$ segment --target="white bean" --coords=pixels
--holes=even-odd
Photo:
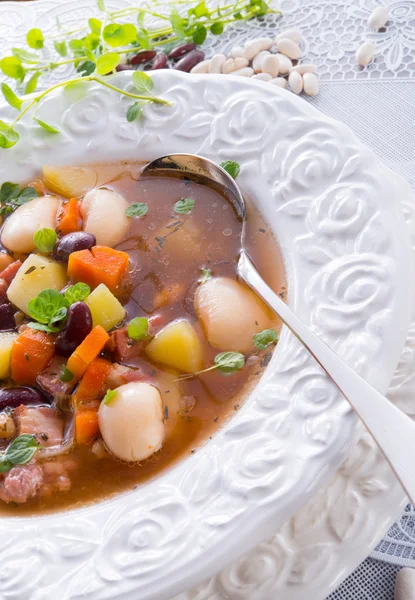
[[[144,460],[160,449],[164,441],[165,433],[162,404],[160,393],[157,388],[147,383],[133,382],[116,387],[115,395],[108,404],[101,402],[98,413],[100,431],[107,448],[115,457],[127,462],[138,462]]]
[[[131,222],[129,217],[124,214],[129,205],[128,203],[121,195],[114,191],[101,188],[87,193],[81,204],[81,213],[84,223],[84,230],[94,235],[98,245],[104,245],[113,247],[120,243],[126,234]]]
[[[277,78],[272,79],[268,82],[271,84],[285,89],[287,86],[287,82],[285,78],[281,77],[277,77]]]
[[[254,59],[254,58],[260,51],[267,50],[271,48],[273,44],[273,40],[270,38],[259,38],[246,42],[244,48],[243,57],[250,61]]]
[[[261,72],[262,68],[262,63],[265,57],[271,55],[269,51],[265,50],[264,50],[260,52],[259,52],[252,62],[252,68],[254,69],[255,73]]]
[[[360,46],[356,52],[356,60],[359,65],[363,67],[368,65],[373,59],[375,54],[376,46],[375,42],[370,41],[366,41]]]
[[[246,77],[250,77],[254,74],[254,70],[250,67],[245,67],[232,72],[232,75],[242,76]]]
[[[292,68],[293,67],[292,62],[288,57],[283,54],[278,54],[274,55],[277,56],[279,61],[279,66],[280,74],[284,75],[289,73]]]
[[[275,41],[277,42],[281,39],[290,39],[294,41],[294,42],[298,42],[302,40],[303,36],[301,30],[297,29],[289,29],[281,32],[277,35]]]
[[[190,72],[193,74],[204,74],[209,72],[209,68],[211,60],[209,59],[200,62],[192,68]]]
[[[377,6],[372,12],[368,19],[367,23],[368,27],[377,31],[385,26],[387,22],[389,17],[388,8],[385,6]]]
[[[298,60],[301,56],[302,52],[300,48],[297,43],[292,40],[288,38],[284,38],[277,41],[277,48],[279,52],[283,54],[289,58],[293,60]]]
[[[233,47],[230,53],[231,57],[234,58],[238,58],[243,56],[244,52],[244,48],[241,46],[237,46]]]
[[[262,62],[262,72],[270,74],[272,78],[274,78],[278,76],[279,72],[279,60],[277,56],[275,55],[271,55],[269,56],[264,58]]]
[[[12,252],[25,253],[31,253],[35,248],[33,237],[37,230],[43,228],[47,228],[55,230],[57,213],[61,203],[59,199],[54,196],[49,195],[40,197],[18,207],[6,220],[1,235],[1,242],[3,246]]]
[[[232,72],[248,66],[250,62],[246,59],[241,57],[239,57],[234,59],[233,58],[229,58],[224,64],[222,70],[223,73],[226,74],[232,73]]]
[[[304,91],[307,95],[312,96],[316,96],[319,92],[319,81],[317,76],[313,73],[305,73],[303,76],[303,83]]]
[[[293,71],[297,72],[301,75],[303,75],[306,73],[313,73],[317,70],[316,69],[315,65],[302,63],[292,67],[291,71]]]
[[[223,54],[217,54],[212,57],[209,68],[209,73],[222,73],[222,68],[224,64],[226,61],[226,56]]]
[[[272,77],[269,73],[259,73],[252,76],[252,79],[255,79],[263,81],[269,81],[273,78]]]
[[[299,73],[295,72],[291,72],[288,79],[289,84],[291,89],[293,93],[298,94],[300,94],[303,88],[303,79],[301,75]]]

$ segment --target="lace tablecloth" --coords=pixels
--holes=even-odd
[[[389,8],[390,19],[387,27],[377,33],[368,31],[366,22],[371,10],[381,2],[376,0],[282,0],[278,4],[284,15],[284,28],[297,27],[302,29],[306,41],[305,54],[309,60],[317,65],[322,84],[320,95],[309,100],[323,112],[348,124],[367,145],[371,146],[383,160],[415,186],[415,0],[382,0]],[[367,560],[330,596],[330,600],[393,600],[394,576],[401,566],[415,566],[415,513],[413,507],[408,506],[400,522],[394,525],[372,554],[373,558]],[[275,34],[278,16],[274,14],[260,22],[239,23],[220,36],[208,39],[205,45],[208,57],[218,51],[226,53],[234,45],[254,37]],[[4,54],[12,46],[23,42],[27,27],[24,14],[28,3],[11,4],[0,2],[0,53]],[[369,38],[377,42],[377,59],[364,70],[356,65],[354,53],[361,41]],[[50,31],[55,25],[55,17],[64,10],[62,2],[52,0],[42,4],[48,15],[45,26]],[[71,20],[84,17],[85,4],[84,0],[74,0],[70,4]],[[130,4],[127,0],[107,0],[108,7],[115,8]],[[52,81],[70,73],[70,67],[64,67],[51,76]]]

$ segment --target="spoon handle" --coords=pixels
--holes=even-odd
[[[285,324],[318,362],[354,409],[373,437],[397,476],[412,503],[415,503],[415,423],[356,373],[332,350],[300,320],[296,316],[284,302],[270,288],[260,276],[246,254],[242,251],[238,266],[238,274],[279,316]]]

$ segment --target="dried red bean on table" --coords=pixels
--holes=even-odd
[[[129,70],[133,70],[133,66],[132,65],[127,63],[128,64],[119,64],[116,68],[115,70],[118,72],[126,71]]]
[[[138,65],[147,62],[152,59],[156,56],[156,51],[154,50],[143,50],[138,53],[130,59],[130,64],[134,65]]]
[[[187,43],[179,46],[178,46],[169,52],[168,57],[168,58],[173,59],[178,59],[189,53],[191,51],[197,48],[195,43]]]
[[[204,52],[199,50],[193,50],[182,58],[178,62],[173,69],[179,70],[185,72],[189,72],[195,65],[204,60],[205,56]]]
[[[166,67],[167,61],[167,57],[165,54],[161,53],[154,58],[151,69],[153,70],[162,69]]]

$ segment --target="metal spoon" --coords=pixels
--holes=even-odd
[[[415,423],[356,373],[332,350],[297,317],[278,295],[274,293],[257,272],[244,249],[246,210],[244,199],[236,183],[224,169],[207,159],[192,154],[173,154],[158,158],[147,165],[142,172],[142,177],[157,176],[170,176],[189,179],[212,187],[228,200],[242,221],[241,248],[237,270],[239,275],[279,316],[284,323],[313,356],[354,409],[376,441],[401,483],[411,501],[415,504]]]

